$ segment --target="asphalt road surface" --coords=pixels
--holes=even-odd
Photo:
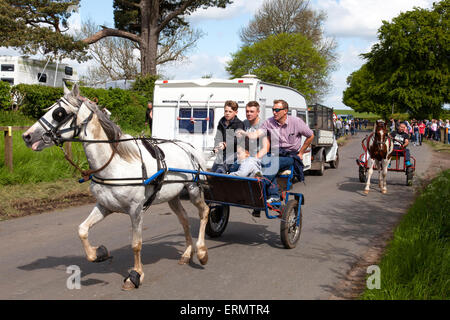
[[[205,240],[209,250],[209,263],[202,267],[195,256],[191,265],[181,266],[177,264],[184,247],[184,236],[181,225],[166,203],[152,207],[144,220],[142,261],[144,265],[145,281],[138,290],[127,292],[121,290],[122,281],[133,265],[130,219],[124,214],[112,214],[90,231],[91,245],[106,245],[114,259],[99,264],[87,262],[77,232],[78,226],[88,215],[93,205],[85,206],[0,222],[0,299],[223,299],[328,299],[354,263],[365,253],[377,237],[398,220],[413,200],[413,188],[405,186],[406,178],[404,173],[389,172],[388,177],[388,195],[381,195],[378,186],[378,174],[374,173],[369,196],[363,194],[364,185],[359,182],[355,160],[362,152],[360,143],[364,133],[359,134],[340,150],[340,164],[338,169],[328,168],[323,176],[306,175],[306,184],[297,183],[293,189],[305,195],[302,233],[296,249],[284,249],[280,240],[279,221],[252,217],[250,210],[231,208],[230,221],[221,238]],[[420,176],[430,166],[431,155],[427,146],[409,148],[417,161],[416,174]],[[189,202],[182,201],[188,212],[194,243],[198,233],[199,222],[197,212]],[[73,274],[67,271],[69,266],[77,266],[81,272],[81,289],[69,289],[66,282]]]

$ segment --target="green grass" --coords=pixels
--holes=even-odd
[[[78,177],[79,173],[64,159],[64,154],[60,148],[56,147],[47,148],[39,152],[35,152],[27,148],[21,137],[22,131],[13,131],[13,172],[11,173],[5,164],[4,157],[4,141],[3,136],[0,146],[0,186],[31,183],[48,182],[62,179]],[[78,165],[87,170],[87,163],[82,146],[78,143],[73,143],[72,148],[73,158]]]
[[[80,177],[80,173],[65,160],[63,151],[59,148],[55,146],[45,149],[39,152],[35,152],[27,148],[21,136],[24,131],[13,131],[13,172],[11,173],[5,164],[4,138],[0,136],[0,186],[57,181],[57,180]],[[0,126],[31,126],[36,120],[28,118],[17,112],[10,112],[0,111]],[[86,157],[83,149],[81,143],[72,143],[72,148],[73,160],[83,169],[88,169]],[[126,133],[136,136],[141,133],[130,130]]]
[[[437,142],[430,140],[424,140],[424,142],[431,146],[435,151],[439,152],[443,152],[450,153],[450,144],[445,144],[441,142]]]
[[[379,265],[381,272],[381,289],[366,290],[360,299],[367,300],[419,300],[450,299],[450,293],[450,201],[450,170],[446,170],[431,182],[417,199],[395,231],[393,239],[389,245]]]
[[[380,116],[376,114],[372,113],[363,113],[357,112],[353,110],[334,110],[334,113],[338,114],[336,115],[343,114],[349,114],[353,115],[354,118],[359,118],[371,120],[375,119],[375,120],[380,118]]]

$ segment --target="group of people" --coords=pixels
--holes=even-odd
[[[450,123],[448,119],[444,121],[441,119],[424,120],[420,120],[412,119],[411,123],[407,121],[404,122],[406,128],[405,132],[409,135],[410,140],[412,141],[415,146],[421,146],[424,139],[437,141],[441,141],[441,128],[444,128],[444,131],[447,136],[446,142],[450,145]],[[390,121],[390,127],[391,131],[395,131],[401,122],[392,118]]]
[[[256,101],[250,101],[246,106],[246,119],[242,122],[238,117],[238,104],[231,100],[224,103],[224,117],[220,119],[217,129],[214,151],[217,156],[212,168],[212,172],[246,177],[261,176],[270,181],[267,191],[268,203],[280,202],[280,199],[276,176],[279,171],[288,169],[294,166],[294,175],[299,181],[303,181],[303,155],[315,137],[313,132],[301,118],[288,115],[289,105],[285,100],[274,100],[272,110],[273,116],[263,122],[260,118],[260,104]],[[302,137],[306,137],[305,141],[302,145]],[[259,216],[258,212],[254,212],[254,216]]]
[[[342,136],[352,134],[350,135],[355,135],[357,130],[361,130],[364,125],[364,129],[366,129],[368,124],[368,120],[366,119],[347,119],[343,120],[342,118],[337,118],[335,122],[336,137],[338,138]]]

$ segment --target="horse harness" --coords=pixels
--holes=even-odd
[[[165,180],[166,175],[168,170],[163,150],[158,145],[159,143],[168,142],[174,143],[189,155],[194,169],[197,165],[199,173],[201,169],[200,164],[196,160],[193,154],[182,147],[177,143],[182,141],[173,140],[157,139],[144,137],[114,140],[91,140],[69,139],[62,138],[62,134],[72,131],[74,132],[73,138],[77,138],[84,126],[85,134],[87,125],[92,119],[95,112],[86,105],[91,112],[89,116],[79,125],[76,125],[77,119],[77,114],[73,113],[68,115],[66,110],[61,106],[61,102],[71,105],[64,97],[57,101],[58,107],[52,112],[52,117],[58,123],[55,127],[42,116],[38,121],[46,131],[42,137],[43,143],[49,143],[53,141],[64,153],[65,159],[81,173],[82,177],[79,183],[91,180],[97,184],[113,186],[147,186],[143,183],[148,179],[147,171],[143,159],[141,148],[137,145],[140,154],[142,173],[142,178],[136,178],[116,179],[112,178],[106,179],[100,178],[94,175],[104,169],[110,164],[116,153],[115,149],[112,147],[112,153],[108,161],[100,168],[96,170],[83,170],[71,160],[62,147],[64,142],[69,142],[104,143],[115,144],[127,141],[141,141],[143,145],[150,154],[157,162],[157,172],[164,171],[159,176],[150,183],[155,189],[151,196],[147,199],[144,205],[144,210],[150,206],[161,189],[164,183],[199,182],[199,174],[191,181],[174,180],[174,181]],[[61,130],[60,128],[71,119],[72,121],[69,128]],[[140,183],[135,182],[140,180]]]

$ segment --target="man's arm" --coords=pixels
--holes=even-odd
[[[258,159],[262,159],[268,152],[269,154],[270,148],[270,142],[267,136],[266,135],[263,139],[262,144],[262,148],[258,151],[256,156]]]
[[[299,151],[298,155],[301,160],[303,160],[303,155],[308,147],[310,146],[314,138],[314,134],[311,135],[311,136],[307,138],[302,146]]]

